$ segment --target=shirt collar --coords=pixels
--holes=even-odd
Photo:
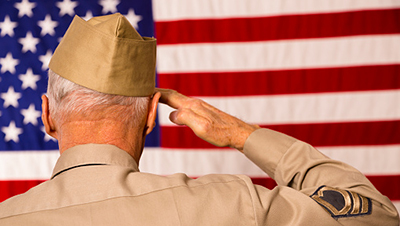
[[[62,153],[57,162],[53,171],[51,179],[63,172],[71,168],[86,165],[115,165],[132,168],[133,170],[138,172],[138,166],[136,162],[128,153],[121,149],[113,145],[103,144],[86,144],[82,145],[78,145],[68,149]]]

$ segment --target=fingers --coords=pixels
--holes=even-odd
[[[187,108],[182,108],[175,111],[171,112],[169,117],[171,121],[172,122],[179,125],[185,125],[191,128],[193,129],[191,130],[196,130],[195,127],[201,124],[204,119],[203,120],[203,116],[198,114],[191,109]]]
[[[174,90],[158,88],[156,88],[155,91],[161,93],[161,97],[159,101],[173,108],[177,109],[179,110],[171,112],[170,116],[170,120],[174,123],[180,125],[186,125],[190,127],[191,121],[197,120],[195,118],[196,114],[191,110],[190,103],[193,99],[185,96],[181,94]]]
[[[155,91],[161,93],[160,102],[170,106],[178,110],[170,113],[170,120],[174,123],[180,125],[186,125],[192,128],[201,123],[205,120],[210,116],[214,116],[221,111],[199,99],[191,98],[177,92],[178,91],[168,89],[156,88]]]
[[[180,108],[183,105],[185,101],[189,99],[189,97],[187,97],[181,94],[174,90],[158,88],[155,88],[155,92],[160,92],[161,94],[160,102],[170,106],[171,107],[176,109]]]

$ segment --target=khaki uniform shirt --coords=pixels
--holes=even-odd
[[[259,129],[251,134],[245,144],[244,151],[245,155],[277,181],[278,186],[271,190],[251,183],[249,177],[242,175],[208,175],[195,179],[190,179],[184,174],[176,174],[169,176],[162,176],[139,172],[135,161],[126,152],[111,145],[91,144],[76,146],[64,152],[60,157],[56,165],[51,179],[33,188],[24,194],[12,198],[0,204],[0,225],[86,225],[219,225],[270,225],[274,226],[287,225],[372,225],[399,226],[399,220],[397,211],[388,198],[381,195],[359,171],[343,163],[329,159],[309,145],[293,138],[267,129]]]

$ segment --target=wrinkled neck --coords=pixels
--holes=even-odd
[[[102,119],[100,120],[79,120],[67,122],[60,127],[59,137],[59,145],[61,154],[67,149],[77,145],[93,143],[96,144],[109,144],[114,145],[130,154],[136,161],[138,164],[143,149],[144,143],[143,128],[130,128],[126,125],[115,120],[109,119]]]

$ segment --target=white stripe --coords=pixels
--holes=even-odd
[[[52,171],[59,156],[59,150],[52,151],[0,151],[0,180],[46,180],[50,178]]]
[[[227,18],[244,17],[254,17],[296,14],[322,13],[363,10],[374,9],[383,9],[400,7],[400,2],[397,0],[354,0],[350,1],[346,0],[304,0],[300,1],[284,0],[274,0],[270,1],[262,0],[153,0],[153,13],[155,21],[167,21],[187,19]]]
[[[364,174],[369,175],[400,175],[400,145],[378,145],[374,146],[361,146],[339,147],[324,147],[316,148],[326,155],[331,158],[348,164],[354,167],[359,170]]]
[[[150,148],[146,148],[144,152],[139,166],[142,172],[146,172],[164,175],[176,173],[185,173],[191,176],[199,176],[212,173],[223,174],[244,174],[253,177],[267,177],[263,172],[238,151],[229,149],[210,149],[206,150],[184,149]],[[365,146],[318,148],[321,152],[332,158],[349,164],[356,168],[366,175],[396,175],[400,174],[400,165],[398,161],[400,158],[400,145],[384,145],[380,146]],[[18,151],[11,152],[0,152],[0,180],[45,180],[50,178],[54,166],[58,157],[58,151],[40,151],[36,152]]]
[[[365,65],[373,65],[396,64],[400,63],[400,35],[365,35],[359,36],[332,38],[305,39],[270,41],[229,43],[178,44],[174,45],[162,45],[158,46],[158,61],[157,68],[159,73],[211,72],[250,71],[257,71],[291,69],[314,68],[337,67]]]
[[[202,97],[202,99],[221,110],[237,117],[249,123],[264,125],[300,123],[346,122],[373,121],[379,121],[400,120],[400,102],[400,90],[387,90],[385,91],[371,91],[306,94],[280,95],[258,96],[228,97]],[[169,119],[169,114],[174,109],[162,104],[159,107],[159,121],[161,126],[175,126]]]

